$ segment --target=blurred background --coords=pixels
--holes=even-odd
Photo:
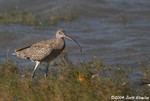
[[[85,61],[89,59],[93,56],[95,56],[103,61],[103,63],[113,66],[121,64],[126,65],[135,66],[141,63],[148,64],[150,60],[150,0],[0,0],[0,61],[3,61],[7,58],[18,61],[18,58],[11,55],[13,53],[14,49],[26,46],[39,41],[53,38],[55,37],[55,33],[58,28],[64,28],[69,35],[74,37],[81,45],[83,49],[83,53],[81,53],[78,47],[74,43],[67,40],[67,46],[65,50],[68,54],[69,57],[73,62],[79,64],[80,60]]]

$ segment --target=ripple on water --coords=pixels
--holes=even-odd
[[[25,11],[33,12],[35,14],[39,16],[43,16],[49,18],[50,15],[54,13],[58,13],[59,17],[66,13],[71,12],[75,17],[75,21],[69,22],[60,21],[57,25],[52,27],[48,27],[43,30],[38,29],[34,27],[22,25],[13,24],[5,25],[0,25],[0,48],[1,48],[0,52],[8,49],[13,50],[16,48],[34,43],[43,40],[55,37],[55,32],[57,28],[62,28],[66,29],[69,34],[77,39],[83,48],[83,58],[87,59],[94,55],[102,59],[104,63],[113,64],[134,64],[140,62],[146,62],[150,59],[149,55],[150,47],[149,48],[150,38],[149,34],[150,30],[149,28],[150,24],[150,15],[149,13],[150,1],[146,0],[139,1],[135,0],[127,0],[123,1],[117,0],[110,1],[104,0],[99,1],[97,0],[92,1],[90,0],[70,0],[69,2],[66,0],[61,1],[55,0],[56,1],[48,0],[43,1],[39,0],[34,1],[24,0],[17,1],[7,0],[0,0],[0,15],[4,13],[5,7],[9,10],[14,10],[19,9]],[[66,50],[68,53],[72,55],[72,59],[78,60],[80,56],[77,48],[71,41],[67,41],[67,45]]]

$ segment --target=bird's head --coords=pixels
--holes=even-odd
[[[65,31],[66,30],[60,29],[58,29],[56,33],[56,38],[66,38],[73,41],[80,47],[82,53],[82,49],[78,42],[73,38],[67,35]]]
[[[65,30],[61,29],[58,29],[56,33],[56,38],[62,38],[66,36],[66,34]]]

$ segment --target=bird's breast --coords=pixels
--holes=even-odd
[[[49,62],[58,57],[64,49],[66,45],[64,39],[60,39],[62,40],[56,40],[59,41],[55,43],[57,44],[55,44],[53,49],[52,49],[50,54],[48,55],[44,61]]]

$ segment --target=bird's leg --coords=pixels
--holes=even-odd
[[[35,74],[35,72],[37,68],[40,64],[40,62],[38,61],[35,62],[36,64],[32,73],[32,76],[31,77],[33,78]]]
[[[44,74],[45,78],[48,76],[48,75],[49,63],[47,63],[45,74],[45,76]]]

